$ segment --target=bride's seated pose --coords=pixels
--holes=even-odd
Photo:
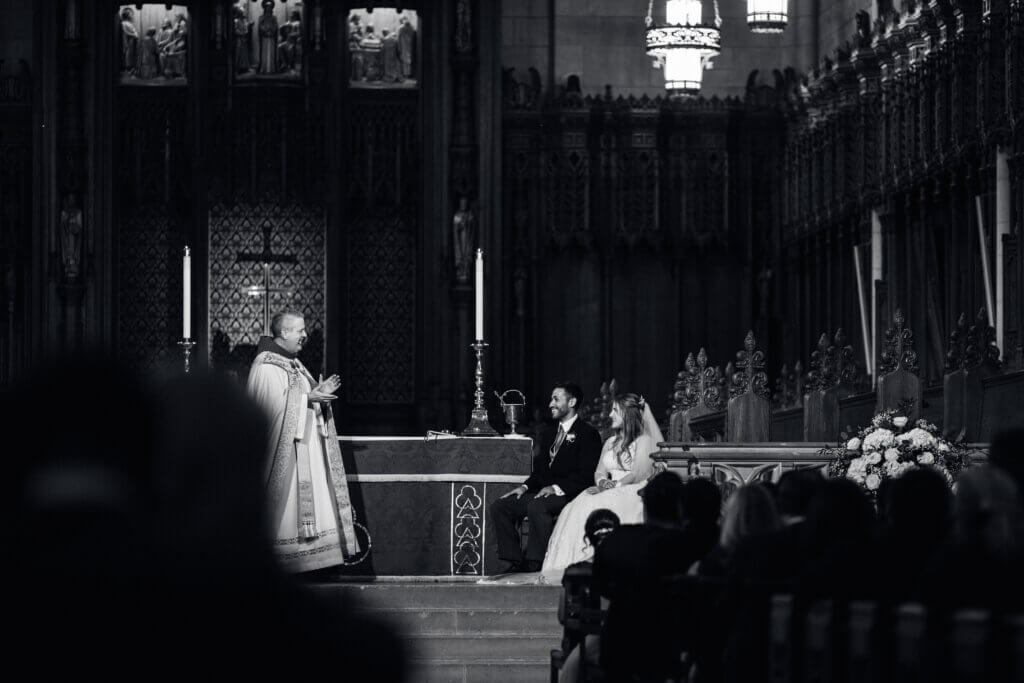
[[[573,563],[592,559],[594,548],[586,541],[584,531],[587,518],[595,509],[606,508],[616,513],[623,524],[642,523],[643,509],[642,500],[638,493],[655,470],[650,456],[664,439],[651,411],[643,397],[628,392],[615,398],[611,412],[612,427],[616,432],[605,441],[594,477],[595,485],[585,490],[562,510],[550,538],[542,568],[542,572],[561,570]]]

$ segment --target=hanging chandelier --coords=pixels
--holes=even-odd
[[[780,33],[784,31],[788,22],[788,0],[747,0],[747,21],[749,29],[756,33]]]
[[[703,21],[703,0],[666,0],[665,5],[665,21],[661,24],[655,22],[652,11],[654,0],[650,0],[645,22],[647,54],[655,58],[655,67],[664,69],[666,91],[674,95],[695,95],[699,92],[704,68],[710,67],[710,60],[720,52],[720,29],[721,22],[717,7],[717,0],[713,0],[714,16],[711,24]]]

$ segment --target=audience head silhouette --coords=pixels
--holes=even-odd
[[[919,468],[909,471],[893,480],[887,499],[886,517],[891,529],[903,542],[933,546],[945,539],[949,532],[952,520],[952,496],[947,482],[939,472],[930,468]]]
[[[590,513],[585,523],[585,537],[590,545],[594,547],[598,546],[605,536],[620,526],[620,520],[617,514],[610,510],[605,508],[600,508]]]
[[[849,544],[864,543],[873,535],[875,523],[875,513],[871,503],[858,485],[847,479],[830,479],[823,483],[808,506],[807,525],[808,540],[811,549],[819,549],[835,543]]]
[[[797,521],[805,517],[811,500],[824,479],[820,469],[812,468],[785,471],[779,480],[776,493],[776,499],[778,510],[784,521],[789,522]]]
[[[680,477],[674,473],[665,471],[660,473],[651,479],[647,485],[638,492],[643,498],[644,520],[645,524],[657,526],[678,527],[683,524],[684,492],[684,484]]]
[[[721,515],[722,499],[720,490],[710,479],[695,477],[687,481],[684,496],[683,511],[686,524],[691,527],[711,528],[716,526]]]
[[[720,546],[729,551],[733,550],[741,539],[751,536],[766,534],[777,530],[780,525],[779,518],[774,501],[769,493],[763,486],[756,484],[748,484],[735,491],[726,501],[721,531]]]
[[[1024,426],[998,432],[992,440],[989,458],[990,464],[999,467],[1008,473],[1014,480],[1019,490],[1024,492]]]
[[[990,560],[999,561],[1009,561],[1020,557],[1024,548],[1024,510],[1019,490],[1011,477],[1001,469],[988,465],[980,465],[968,469],[959,477],[955,508],[955,533],[959,542],[974,547]]]

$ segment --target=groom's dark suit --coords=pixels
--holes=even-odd
[[[518,564],[524,560],[516,525],[525,515],[530,523],[525,559],[528,563],[539,563],[543,560],[554,525],[554,519],[565,505],[585,489],[594,484],[594,475],[601,452],[600,434],[578,416],[565,436],[552,460],[551,452],[557,438],[559,423],[546,426],[539,441],[539,450],[534,457],[532,474],[524,483],[528,491],[519,497],[511,496],[496,500],[489,506],[497,535],[499,558]],[[539,498],[535,495],[546,486],[558,486],[565,495],[551,495]]]

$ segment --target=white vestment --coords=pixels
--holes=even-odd
[[[311,392],[310,375],[300,363],[266,351],[258,355],[249,374],[248,392],[263,408],[270,422],[270,446],[264,473],[271,505],[271,522],[276,554],[287,570],[301,572],[342,564],[345,558],[357,552],[347,488],[344,473],[329,411],[322,410],[319,404],[309,404],[307,395]],[[312,499],[311,510],[312,524],[302,524],[301,480],[308,480]],[[339,484],[344,500],[339,502]],[[282,366],[293,364],[289,371]],[[293,415],[288,415],[290,402]]]

